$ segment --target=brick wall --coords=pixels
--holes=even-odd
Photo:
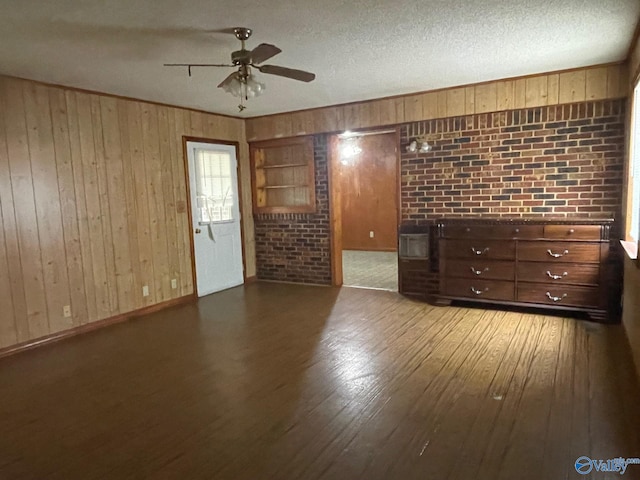
[[[488,215],[507,216],[540,215],[621,218],[624,147],[624,100],[609,100],[466,116],[408,124],[401,127],[402,222],[416,225],[425,220],[443,216],[469,216]],[[415,136],[425,136],[433,147],[431,152],[424,154],[406,153],[406,146]]]
[[[507,111],[412,123],[401,126],[401,211],[403,225],[421,225],[441,216],[471,216],[486,215],[509,216],[550,216],[607,217],[621,218],[624,147],[624,99]],[[329,205],[326,136],[315,136],[314,143],[317,212],[313,214],[259,215],[255,216],[257,277],[263,279],[323,284],[331,283]],[[426,154],[406,153],[406,146],[415,136],[426,136],[434,149]],[[428,282],[436,282],[435,273],[429,273]]]
[[[255,216],[255,229],[257,276],[260,279],[287,281],[327,285],[331,283],[330,246],[330,231],[327,150],[327,136],[314,136],[315,181],[316,195],[316,212],[311,214],[261,214]]]

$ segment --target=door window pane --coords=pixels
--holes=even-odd
[[[200,223],[233,222],[233,206],[234,199],[232,179],[232,163],[230,154],[213,150],[195,149],[197,186],[197,204]]]

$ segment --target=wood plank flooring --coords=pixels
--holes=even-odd
[[[0,479],[438,479],[525,479],[620,478],[620,473],[577,475],[573,463],[582,454],[597,459],[640,456],[638,386],[621,328],[537,314],[452,307],[434,307],[388,292],[258,283],[212,295],[189,304],[0,360]],[[630,465],[622,479],[640,478],[640,465]]]

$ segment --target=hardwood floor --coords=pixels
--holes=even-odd
[[[581,454],[597,459],[640,456],[637,386],[621,328],[535,314],[433,306],[409,300],[391,292],[259,283],[205,297],[196,304],[186,305],[0,360],[0,479],[359,479],[516,479],[621,478],[619,473],[578,476],[573,464]],[[640,465],[630,465],[623,478],[640,478]]]

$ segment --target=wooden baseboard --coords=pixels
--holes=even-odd
[[[119,323],[178,305],[191,302],[197,299],[196,294],[191,294],[185,296],[170,300],[122,314],[82,325],[46,336],[0,349],[0,358],[4,357],[69,338],[78,335],[99,329],[107,326]]]
[[[254,276],[246,277],[244,281],[245,284],[251,284],[257,282],[257,278],[254,274]]]
[[[371,252],[397,252],[397,248],[347,248],[343,246],[342,245],[342,250],[356,251]]]
[[[269,283],[283,284],[303,286],[310,286],[327,287],[331,287],[334,286],[330,284],[326,284],[308,283],[302,282],[284,281],[280,280],[262,279],[257,279],[258,282]]]

